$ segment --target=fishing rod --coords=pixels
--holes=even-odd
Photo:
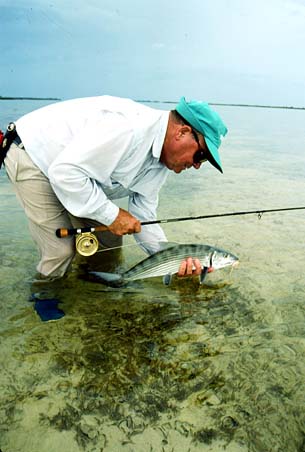
[[[168,223],[196,220],[216,218],[234,216],[240,216],[244,215],[257,214],[259,219],[261,218],[264,213],[270,213],[288,211],[305,210],[305,206],[300,207],[289,207],[285,208],[265,209],[246,211],[231,212],[225,213],[204,215],[172,218],[166,219],[147,221],[141,223],[142,226],[156,224],[164,224]],[[102,232],[108,230],[108,227],[104,225],[93,227],[73,228],[69,229],[65,228],[60,228],[56,230],[56,236],[60,238],[69,236],[74,235],[93,232]]]

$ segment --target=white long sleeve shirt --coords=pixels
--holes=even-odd
[[[141,221],[156,220],[159,190],[165,181],[169,171],[159,160],[168,124],[169,112],[150,108],[130,100],[108,96],[100,96],[70,100],[49,105],[23,116],[16,122],[17,132],[21,138],[27,152],[33,161],[49,179],[55,193],[62,204],[74,216],[92,219],[109,226],[118,215],[119,209],[111,200],[129,196],[129,212]],[[149,254],[158,250],[158,241],[166,241],[163,230],[157,225],[143,226],[141,233],[135,235],[136,239]]]

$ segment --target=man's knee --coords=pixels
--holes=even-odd
[[[56,277],[54,278],[62,277],[68,271],[73,259],[75,255],[75,249],[74,242],[69,241],[69,243],[62,243],[57,247],[50,250],[44,250],[41,256],[41,259],[37,267],[37,271],[43,275],[49,277]]]

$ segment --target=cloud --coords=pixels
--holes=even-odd
[[[23,95],[41,95],[43,90],[47,95],[72,96],[98,93],[102,90],[122,95],[150,97],[150,93],[157,98],[171,96],[177,98],[184,92],[197,98],[195,90],[203,93],[205,98],[234,101],[237,94],[240,102],[256,95],[268,97],[275,86],[281,98],[278,103],[285,103],[284,98],[290,98],[304,92],[305,69],[304,54],[305,30],[305,0],[257,0],[253,2],[241,0],[225,0],[218,2],[211,0],[189,0],[186,9],[184,0],[175,0],[175,9],[172,2],[154,1],[147,4],[141,0],[102,0],[53,0],[49,3],[42,0],[17,0],[14,7],[9,6],[7,0],[0,0],[0,52],[5,63],[6,71],[0,71],[0,87],[7,92]],[[7,73],[16,75],[7,78]]]
[[[157,50],[165,48],[165,44],[163,43],[153,43],[152,46],[153,49],[157,49]]]

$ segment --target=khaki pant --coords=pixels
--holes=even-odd
[[[55,278],[61,277],[65,274],[69,267],[75,254],[75,237],[57,238],[55,232],[57,228],[67,228],[91,226],[96,226],[99,224],[92,220],[76,218],[69,214],[57,198],[47,178],[33,162],[25,151],[13,143],[10,148],[4,161],[7,174],[12,183],[18,199],[22,206],[27,216],[29,223],[29,227],[33,240],[37,245],[40,252],[40,261],[37,267],[37,271],[44,277]],[[114,235],[107,231],[97,234],[101,244],[106,247],[120,246],[122,242],[122,238]]]

